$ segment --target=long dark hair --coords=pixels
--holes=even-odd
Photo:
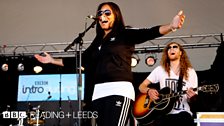
[[[115,20],[113,25],[112,30],[111,32],[116,34],[117,33],[125,29],[125,25],[123,19],[123,15],[122,17],[121,11],[118,5],[112,2],[106,2],[102,3],[99,5],[96,14],[102,7],[102,6],[106,5],[110,6],[110,7],[112,10],[112,12],[115,16]],[[104,31],[101,27],[99,23],[100,22],[97,22],[96,27],[96,34],[102,37],[103,35],[104,37]]]

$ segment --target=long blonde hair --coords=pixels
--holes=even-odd
[[[175,42],[170,42],[163,50],[162,58],[160,62],[162,67],[163,67],[170,77],[170,60],[168,56],[168,48],[171,44],[175,44],[179,46],[179,48],[182,53],[180,60],[180,74],[183,75],[183,76],[187,81],[189,76],[188,73],[188,68],[192,68],[191,62],[190,61],[185,50],[184,49],[179,43]]]

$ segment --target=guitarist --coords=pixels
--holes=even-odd
[[[194,125],[193,114],[190,109],[189,101],[195,96],[197,96],[197,92],[195,92],[192,90],[198,86],[198,78],[195,70],[193,69],[191,64],[186,53],[186,52],[181,45],[176,42],[171,42],[164,48],[161,61],[161,65],[155,68],[145,80],[140,84],[139,89],[141,93],[147,93],[152,101],[160,99],[159,95],[160,93],[156,89],[150,88],[149,87],[150,84],[155,83],[159,83],[160,89],[162,89],[168,86],[171,91],[176,92],[178,91],[178,82],[182,82],[179,85],[179,90],[186,90],[186,93],[182,95],[175,99],[174,103],[171,109],[168,113],[164,113],[164,115],[160,115],[149,125],[153,124],[153,126],[190,126]],[[183,74],[182,79],[178,77]]]

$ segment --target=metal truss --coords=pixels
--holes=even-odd
[[[160,52],[162,51],[166,44],[172,41],[175,41],[183,45],[183,47],[187,49],[202,48],[207,48],[218,47],[223,40],[223,35],[222,33],[220,34],[214,34],[194,35],[178,36],[162,37],[151,40],[142,44],[136,45],[135,50],[136,53]],[[3,56],[19,56],[23,55],[27,56],[37,54],[44,52],[46,52],[50,53],[55,57],[67,57],[74,56],[74,54],[78,51],[84,51],[91,43],[91,41],[84,41],[81,47],[79,44],[74,45],[71,49],[66,52],[63,50],[72,42],[54,43],[37,44],[17,45],[0,45],[0,55]]]
[[[137,45],[135,48],[136,53],[140,53],[157,52],[161,52],[166,45],[167,44],[170,42],[174,41],[179,43],[186,49],[204,48],[208,48],[217,47],[219,46],[222,41],[223,43],[223,35],[222,33],[220,34],[214,34],[196,35],[192,35],[180,36],[162,37],[152,40],[150,40],[150,43],[144,43],[140,45]]]

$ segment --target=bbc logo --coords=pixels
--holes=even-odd
[[[3,118],[7,119],[8,118],[16,119],[21,118],[26,118],[27,117],[26,112],[27,111],[4,111],[3,113],[2,111]]]

